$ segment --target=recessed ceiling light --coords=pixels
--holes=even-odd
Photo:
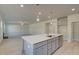
[[[37,22],[40,21],[38,17],[36,20]]]
[[[20,7],[24,7],[24,5],[20,5]]]
[[[52,22],[49,23],[52,24]]]
[[[75,11],[75,8],[72,8],[72,11]]]

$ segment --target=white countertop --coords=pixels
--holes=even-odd
[[[22,36],[22,38],[28,42],[31,42],[29,43],[33,44],[43,41],[48,40],[55,37],[62,35],[60,34],[52,34],[52,37],[47,37],[47,34],[41,34],[39,35],[26,36]]]

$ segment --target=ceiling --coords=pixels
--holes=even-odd
[[[49,16],[52,18],[56,18],[69,15],[71,14],[78,13],[79,11],[79,4],[42,4],[38,5],[32,4],[24,4],[24,7],[20,7],[20,5],[18,4],[9,4],[5,5],[7,4],[4,4],[0,5],[0,15],[3,17],[1,18],[7,21],[26,21],[28,23],[32,23],[36,22],[36,19],[39,11],[40,12],[43,13],[39,16],[40,20],[40,21],[44,21],[49,20],[48,17]],[[73,8],[77,9],[74,11],[72,11],[72,7]]]

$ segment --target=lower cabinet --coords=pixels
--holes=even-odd
[[[47,54],[50,55],[52,51],[52,39],[51,39],[47,41]]]
[[[47,55],[47,45],[44,45],[38,48],[34,49],[34,55]]]
[[[32,45],[28,43],[26,42],[24,43],[27,43],[24,47],[24,50],[26,50],[26,54],[41,55],[50,55],[55,52],[58,48],[62,46],[63,40],[62,36],[59,36],[51,39],[49,39],[46,41],[40,42]]]
[[[42,49],[42,55],[47,55],[47,44],[43,46],[42,47],[43,51]]]
[[[63,44],[63,36],[62,35],[57,38],[59,38],[58,43],[59,43],[59,47],[61,47]]]
[[[55,40],[55,50],[59,48],[58,39],[58,37],[56,37]]]
[[[48,49],[47,51],[47,55],[51,55],[52,51],[52,49]]]
[[[52,53],[56,50],[55,47],[55,39],[53,39],[52,43],[51,47],[52,45],[52,50],[51,48],[52,52]]]
[[[36,51],[36,55],[42,55],[42,47],[35,49]]]

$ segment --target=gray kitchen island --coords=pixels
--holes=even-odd
[[[62,47],[63,43],[63,35],[59,34],[52,34],[48,36],[47,34],[41,34],[39,35],[25,36],[22,37],[24,43],[23,44],[23,50],[25,55],[51,55],[52,54],[61,47]]]

